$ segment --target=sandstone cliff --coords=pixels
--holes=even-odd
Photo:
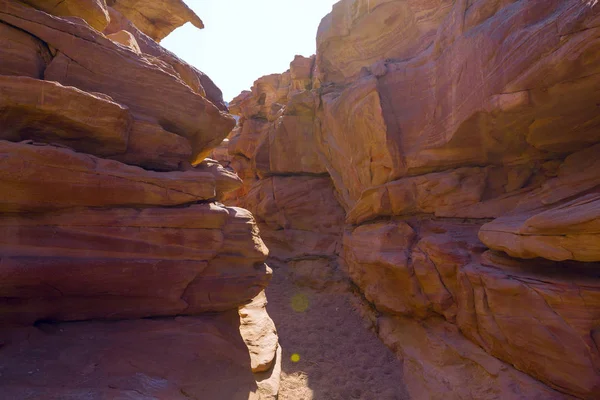
[[[187,21],[202,29],[202,21],[180,0],[145,2],[120,0],[22,1],[0,0],[0,342],[0,397],[13,399],[124,398],[133,394],[148,398],[274,398],[277,392],[277,334],[265,310],[264,290],[272,272],[265,263],[268,251],[261,239],[253,216],[245,209],[223,206],[218,200],[241,185],[240,178],[204,157],[227,136],[235,124],[215,84],[204,74],[177,58],[156,42]]]
[[[317,35],[317,57],[297,57],[285,73],[263,77],[233,101],[231,111],[243,117],[227,143],[229,155],[218,152],[244,180],[244,187],[225,196],[226,203],[245,206],[255,214],[272,257],[289,262],[287,266],[326,286],[339,279],[338,263],[373,309],[369,314],[381,339],[403,359],[405,380],[414,399],[570,398],[594,399],[600,396],[600,305],[599,168],[600,135],[598,107],[600,103],[600,6],[593,1],[537,0],[515,1],[482,0],[394,1],[341,0],[323,20]],[[304,260],[329,260],[298,269]]]

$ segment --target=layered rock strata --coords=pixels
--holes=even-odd
[[[239,124],[227,141],[229,167],[234,169],[244,181],[243,187],[225,196],[225,204],[236,204],[249,209],[257,219],[262,237],[270,250],[270,256],[280,261],[324,263],[324,271],[317,274],[337,268],[339,254],[341,247],[344,213],[337,200],[333,184],[316,150],[314,138],[318,97],[312,89],[312,77],[315,59],[298,56],[291,64],[289,72],[264,77],[258,80],[250,92],[244,92],[230,103],[231,111],[241,116]]]
[[[202,28],[202,22],[181,0],[148,4],[121,0],[67,1],[54,2],[1,0],[0,9],[0,282],[0,392],[13,399],[145,396],[149,398],[182,398],[225,395],[233,399],[276,398],[279,374],[277,334],[265,308],[264,290],[272,274],[265,262],[268,251],[260,237],[254,217],[245,209],[223,206],[219,201],[242,184],[237,176],[206,157],[236,125],[223,102],[221,92],[208,77],[155,43],[187,20]]]
[[[322,21],[317,37],[317,53],[313,66],[310,59],[297,58],[287,73],[263,77],[235,100],[233,110],[244,117],[229,142],[230,164],[247,182],[235,195],[237,204],[248,204],[269,231],[279,232],[273,242],[297,239],[299,229],[304,233],[295,250],[319,246],[325,254],[339,254],[350,279],[373,308],[371,318],[380,336],[403,360],[405,379],[414,398],[596,398],[600,396],[600,284],[597,198],[600,175],[596,166],[600,134],[598,115],[600,75],[598,27],[600,7],[595,1],[497,1],[493,0],[428,2],[341,0]],[[342,246],[316,239],[337,227],[343,230]],[[331,181],[334,187],[326,201],[308,181]],[[273,253],[285,254],[275,244]]]

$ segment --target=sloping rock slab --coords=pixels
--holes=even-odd
[[[84,92],[76,88],[62,86],[62,84],[23,77],[0,76],[0,139],[18,141],[30,139],[48,143],[57,143],[71,147],[76,150],[100,156],[124,153],[127,147],[131,122],[129,110],[108,98]]]
[[[0,141],[0,158],[2,165],[0,172],[0,212],[16,212],[39,211],[81,206],[99,207],[118,206],[164,206],[184,204],[212,199],[216,196],[214,174],[193,171],[181,172],[160,172],[148,171],[114,161],[107,160],[61,148]]]
[[[107,0],[108,4],[126,16],[143,32],[156,41],[159,42],[175,29],[188,22],[200,29],[205,28],[202,20],[187,6],[183,0],[150,1],[142,0]]]
[[[39,79],[43,78],[44,70],[52,58],[49,50],[43,42],[31,35],[27,33],[3,23],[0,23],[0,75],[26,76]]]

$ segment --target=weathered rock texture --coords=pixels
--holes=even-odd
[[[341,0],[320,24],[316,58],[296,58],[287,72],[262,78],[233,101],[232,110],[243,117],[229,141],[229,164],[246,180],[243,187],[228,198],[253,210],[274,256],[296,262],[316,257],[340,257],[351,280],[376,311],[373,318],[381,338],[404,360],[404,375],[414,398],[583,398],[600,398],[600,214],[598,153],[600,149],[600,3],[586,0],[490,0],[388,1]]]
[[[157,42],[159,42],[175,29],[188,22],[192,23],[196,27],[200,29],[205,28],[202,20],[185,4],[183,0],[170,0],[158,2],[150,2],[138,0],[107,0],[107,4],[125,16],[144,33]]]
[[[224,206],[218,201],[242,186],[238,176],[206,157],[234,127],[234,118],[227,113],[220,91],[209,78],[155,43],[187,20],[202,28],[202,22],[180,1],[157,2],[113,1],[0,1],[0,275],[0,396],[13,399],[118,398],[197,398],[269,399],[277,397],[280,358],[276,331],[266,311],[264,291],[272,272],[265,263],[268,251],[259,235],[255,219],[248,210]]]
[[[315,58],[297,56],[286,73],[266,76],[256,81],[251,91],[243,93],[230,103],[231,111],[241,116],[238,126],[227,141],[229,156],[225,157],[218,151],[213,156],[225,158],[231,168],[235,169],[244,181],[243,187],[226,195],[225,202],[250,209],[257,219],[262,237],[270,248],[270,257],[293,264],[308,261],[323,268],[322,272],[316,271],[317,276],[337,268],[342,239],[344,212],[336,198],[333,183],[316,149],[314,135],[318,102],[318,95],[312,90],[312,79]]]

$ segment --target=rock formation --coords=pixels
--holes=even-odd
[[[265,308],[264,291],[272,272],[265,263],[268,251],[261,239],[253,216],[244,209],[224,206],[218,201],[241,186],[240,178],[206,157],[236,125],[223,102],[221,92],[207,76],[184,62],[156,43],[188,20],[201,29],[202,21],[180,0],[141,2],[120,0],[36,1],[0,0],[0,292],[0,397],[13,399],[116,398],[193,398],[222,396],[233,399],[271,399],[277,395],[279,368],[277,334]]]
[[[372,308],[371,318],[380,338],[403,359],[405,380],[414,399],[480,398],[595,399],[600,397],[600,303],[599,168],[600,135],[598,107],[600,103],[600,4],[584,0],[543,0],[509,1],[486,0],[392,1],[341,0],[323,20],[318,32],[316,58],[297,57],[287,72],[261,78],[232,102],[232,112],[243,117],[229,139],[227,162],[244,180],[243,187],[224,196],[225,203],[244,206],[254,213],[272,257],[288,262],[288,267],[313,259],[323,280],[340,265]]]
[[[241,116],[238,126],[232,133],[227,143],[229,152],[229,164],[244,181],[243,187],[225,195],[224,201],[228,204],[236,204],[250,210],[257,219],[261,235],[270,250],[271,257],[280,261],[293,262],[310,259],[312,263],[320,263],[319,259],[330,265],[327,269],[333,270],[337,268],[339,252],[341,248],[344,212],[336,198],[333,183],[317,152],[313,138],[315,128],[318,97],[312,90],[312,75],[315,59],[297,56],[288,72],[259,78],[250,92],[244,92],[230,103],[231,111]]]

